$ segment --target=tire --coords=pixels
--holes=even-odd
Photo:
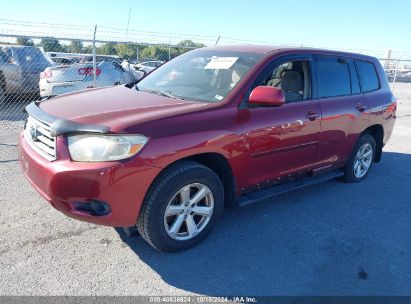
[[[354,147],[351,155],[346,165],[343,169],[344,173],[343,180],[348,183],[360,182],[366,178],[373,164],[376,151],[376,142],[373,136],[369,134],[363,134],[359,139]],[[366,154],[367,154],[367,158],[360,158]]]
[[[172,166],[159,176],[150,188],[142,205],[136,226],[141,236],[151,245],[159,251],[170,252],[175,252],[187,249],[192,247],[201,241],[211,232],[221,215],[224,208],[224,189],[218,176],[210,169],[196,162],[186,161]],[[203,198],[196,203],[196,195]],[[205,215],[197,214],[200,210]]]
[[[6,97],[4,87],[4,80],[1,74],[0,75],[0,104],[1,106],[5,104],[6,102]]]

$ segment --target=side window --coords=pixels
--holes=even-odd
[[[3,52],[6,53],[9,58],[13,58],[13,52],[11,48],[7,47],[3,49]]]
[[[380,88],[380,85],[377,73],[375,67],[373,63],[359,60],[356,62],[363,92],[368,92],[376,90]]]
[[[338,96],[351,95],[351,86],[350,73],[348,63],[346,60],[340,58],[328,56],[318,56],[316,62],[316,66],[318,89],[318,93],[320,98],[334,97]]]
[[[8,57],[6,53],[4,53],[1,49],[0,51],[0,62],[4,63],[8,62]]]
[[[295,61],[291,61],[285,62],[277,66],[272,70],[270,72],[260,85],[263,86],[272,86],[283,90],[285,97],[286,102],[289,102],[303,100],[311,98],[310,62],[308,61],[297,60]]]
[[[116,61],[113,61],[112,64],[115,69],[121,72],[125,72],[124,68]]]

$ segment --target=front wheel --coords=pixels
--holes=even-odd
[[[166,170],[155,182],[148,193],[142,207],[137,223],[137,228],[142,237],[155,248],[161,251],[173,252],[190,248],[205,238],[216,224],[223,210],[224,202],[224,191],[219,177],[210,169],[200,164],[193,162],[182,162]]]
[[[374,137],[369,134],[363,134],[359,139],[353,150],[349,160],[344,168],[344,182],[357,182],[361,181],[365,179],[373,163],[376,150],[376,143]]]

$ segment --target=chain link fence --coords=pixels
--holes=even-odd
[[[385,71],[391,86],[393,92],[398,98],[398,87],[405,88],[409,88],[411,91],[411,60],[403,59],[387,59],[382,61],[383,65]]]
[[[123,41],[118,36],[111,40],[101,34],[97,40],[95,28],[92,36],[79,35],[74,38],[66,34],[59,37],[57,32],[54,37],[42,36],[37,33],[31,36],[22,35],[9,30],[7,34],[0,31],[0,121],[13,121],[24,120],[26,116],[23,111],[26,105],[33,101],[49,98],[63,94],[93,88],[128,84],[136,82],[165,62],[189,50],[205,46],[203,43],[196,43],[191,40],[183,40],[179,42],[164,44],[159,43],[131,42],[133,31],[125,33],[130,36]],[[403,54],[390,54],[381,60],[395,94],[396,83],[401,82],[411,83],[411,60],[402,59]],[[224,44],[240,42],[227,40]],[[363,51],[375,56],[375,53]]]
[[[134,83],[167,61],[183,53],[195,48],[205,46],[188,40],[175,44],[159,44],[139,43],[82,39],[74,39],[37,36],[33,38],[25,36],[0,34],[0,120],[24,120],[26,116],[23,111],[26,105],[33,101],[51,98],[63,94],[93,88],[120,85]]]

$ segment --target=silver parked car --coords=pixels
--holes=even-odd
[[[147,61],[139,63],[136,63],[135,66],[138,70],[144,72],[144,74],[148,74],[149,73],[160,66],[165,62],[163,61],[157,61],[153,60],[155,61]]]
[[[6,94],[23,94],[30,93],[37,94],[39,91],[38,81],[39,83],[39,73],[48,67],[53,65],[53,63],[41,48],[28,46],[20,46],[9,45],[5,46],[0,46],[0,101],[4,101]]]

